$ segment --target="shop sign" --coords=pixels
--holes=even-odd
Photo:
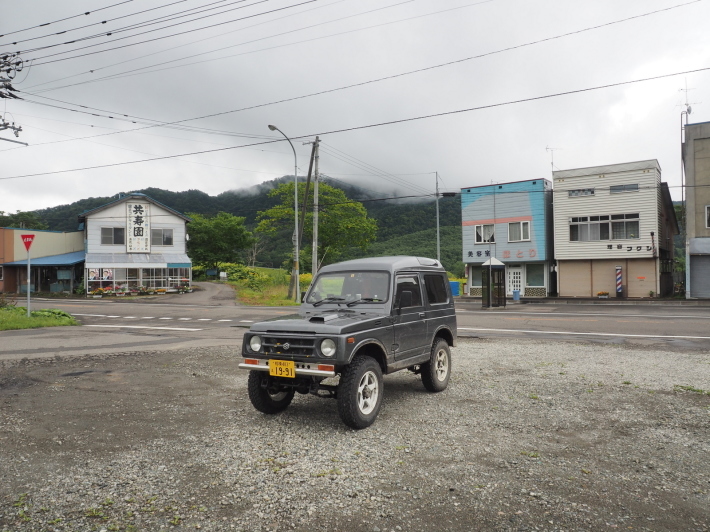
[[[536,249],[532,248],[526,251],[520,250],[514,253],[514,258],[522,259],[525,258],[534,258],[538,255]],[[475,257],[491,257],[490,250],[479,250],[477,251],[468,251],[467,256],[472,258]],[[502,259],[508,259],[513,258],[513,253],[509,250],[502,250]]]
[[[127,203],[127,227],[126,244],[128,253],[150,253],[150,237],[151,233],[150,222],[150,204],[146,203]]]
[[[628,253],[634,251],[639,252],[643,251],[644,246],[626,246],[622,244],[612,245],[614,244],[607,244],[607,250],[618,249],[616,250],[621,250],[625,248]],[[653,246],[645,246],[645,251],[652,251],[654,250]]]

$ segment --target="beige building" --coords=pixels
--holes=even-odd
[[[710,298],[710,122],[685,125],[685,141],[682,149],[686,183],[686,219],[687,223],[686,238],[686,298]]]
[[[31,267],[30,282],[30,291],[56,292],[63,291],[72,291],[81,278],[83,272],[84,252],[83,232],[63,232],[9,228],[0,228],[0,291],[13,293],[26,292],[27,280],[27,252],[20,235],[35,235],[30,250],[30,263]]]
[[[643,161],[553,172],[554,194],[554,255],[556,262],[559,296],[564,297],[596,297],[599,292],[608,292],[610,297],[649,297],[672,294],[672,279],[673,235],[678,233],[678,225],[667,185],[661,182],[661,168],[656,160]]]

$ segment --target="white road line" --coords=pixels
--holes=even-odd
[[[162,317],[158,319],[162,320],[171,320],[174,318],[168,317]]]
[[[196,320],[198,321],[212,321],[212,319],[208,318],[202,318],[200,319]]]
[[[568,316],[598,316],[615,318],[620,317],[628,317],[651,318],[663,319],[676,318],[705,319],[710,319],[710,315],[701,316],[695,315],[666,315],[644,314],[623,314],[601,313],[556,312],[512,311],[504,310],[505,314],[514,314],[534,316],[541,315]],[[456,313],[479,314],[491,316],[491,311],[479,311],[460,309],[456,309]]]
[[[106,315],[88,314],[84,314],[74,313],[71,315],[77,316],[96,317],[106,317]]]
[[[253,320],[240,320],[240,322],[245,323],[253,323]]]
[[[200,331],[204,329],[192,328],[163,327],[138,326],[116,325],[84,325],[84,327],[92,327],[115,328],[121,328],[140,329],[163,330],[186,331]]]
[[[113,315],[110,315],[105,317],[109,318],[118,318],[121,316]]]
[[[192,320],[192,318],[188,318],[182,317],[184,318],[178,318],[178,320],[187,321]]]
[[[458,330],[479,331],[510,332],[524,333],[543,334],[570,335],[599,336],[621,337],[640,338],[684,339],[710,339],[710,336],[693,336],[671,335],[653,335],[649,334],[645,335],[623,334],[613,333],[600,333],[578,332],[556,331],[540,331],[530,330],[508,329],[476,328],[458,327]]]
[[[154,317],[143,317],[140,319],[154,319]]]
[[[136,317],[132,316],[124,316],[124,319],[137,319]]]
[[[221,322],[230,322],[234,320],[231,319],[221,319],[217,321]]]

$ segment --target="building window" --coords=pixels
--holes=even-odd
[[[512,222],[508,224],[508,242],[530,241],[529,221],[523,221],[521,222]]]
[[[595,241],[615,239],[635,239],[639,238],[639,213],[633,213],[631,214],[604,215],[596,216],[575,217],[569,218],[570,241]]]
[[[639,191],[639,184],[626,184],[624,185],[615,185],[610,187],[610,193],[619,193],[624,192]]]
[[[482,286],[482,269],[483,268],[471,265],[470,267],[471,277],[471,286],[480,287]]]
[[[526,283],[525,283],[527,287],[545,287],[545,272],[544,274],[545,264],[527,264],[526,267]]]
[[[173,229],[151,229],[151,244],[154,246],[173,246]]]
[[[587,189],[579,189],[569,190],[568,192],[568,196],[571,197],[587,196],[591,196],[595,195],[595,189],[593,188],[589,188]]]
[[[125,229],[120,227],[101,227],[101,245],[125,245]]]
[[[706,206],[705,207],[705,212],[706,224],[706,228],[710,228],[710,205]]]
[[[3,268],[4,267],[0,266],[0,281],[4,280],[3,279]]]
[[[495,243],[494,234],[494,224],[489,224],[487,225],[475,225],[475,244],[488,243]]]

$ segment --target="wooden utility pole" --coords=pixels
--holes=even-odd
[[[314,277],[318,270],[318,226],[319,204],[318,200],[319,166],[319,138],[317,135],[314,145],[315,162],[314,177],[314,192],[313,215],[313,233],[312,256],[312,273]]]

